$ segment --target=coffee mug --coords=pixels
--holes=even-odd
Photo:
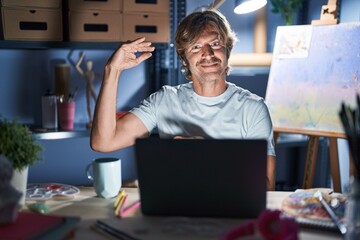
[[[88,178],[93,182],[95,191],[97,195],[103,198],[111,198],[117,196],[118,193],[122,185],[121,168],[121,160],[118,158],[96,158],[90,163],[86,167],[86,174]],[[93,174],[91,176],[91,169]]]

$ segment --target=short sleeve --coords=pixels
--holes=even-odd
[[[149,132],[149,133],[153,131],[157,126],[157,119],[156,121],[157,110],[156,106],[158,106],[164,94],[164,93],[163,89],[160,90],[152,94],[147,98],[142,101],[138,107],[133,108],[130,112],[136,115],[144,124]]]

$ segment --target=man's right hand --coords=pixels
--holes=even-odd
[[[107,66],[114,68],[120,71],[134,67],[152,56],[152,52],[155,50],[155,46],[151,46],[152,42],[145,41],[145,37],[143,37],[138,39],[124,43],[115,51],[108,61]],[[136,53],[141,53],[137,57]]]

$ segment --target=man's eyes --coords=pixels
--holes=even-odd
[[[209,44],[211,48],[215,49],[219,49],[221,46],[220,42],[216,41],[217,42],[213,42]],[[201,51],[199,50],[203,47],[200,45],[195,45],[191,47],[191,52],[196,52]]]
[[[218,42],[215,42],[211,43],[211,46],[219,46],[221,44]]]

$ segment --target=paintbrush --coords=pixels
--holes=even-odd
[[[340,112],[339,113],[341,121],[343,125],[348,142],[349,148],[355,168],[355,177],[360,180],[360,154],[359,150],[360,150],[359,146],[360,142],[360,98],[358,94],[356,97],[356,106],[354,110],[342,103]]]

